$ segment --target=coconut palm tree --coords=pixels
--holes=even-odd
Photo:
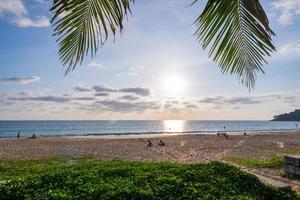
[[[272,36],[275,35],[269,26],[269,21],[259,1],[260,0],[207,0],[206,6],[195,22],[196,30],[194,35],[202,45],[203,49],[209,49],[209,55],[213,60],[217,62],[222,72],[237,75],[242,83],[250,89],[254,87],[257,71],[264,72],[262,68],[263,64],[267,63],[266,59],[275,49],[272,43]],[[99,48],[103,45],[111,34],[114,38],[116,33],[123,30],[123,23],[131,13],[131,9],[135,0],[53,0],[53,5],[51,9],[53,16],[51,21],[54,28],[54,33],[58,38],[59,50],[61,62],[67,66],[66,74],[71,71],[81,62],[88,53],[93,57]],[[190,6],[196,6],[198,0],[195,0]]]

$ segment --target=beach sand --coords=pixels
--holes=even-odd
[[[234,156],[250,158],[263,158],[275,155],[290,153],[300,153],[300,132],[265,133],[254,133],[245,135],[230,135],[228,140],[222,136],[210,135],[195,135],[145,136],[135,138],[134,136],[124,137],[97,137],[93,136],[77,137],[50,137],[34,139],[6,139],[0,140],[0,160],[19,160],[38,159],[56,156],[73,156],[78,157],[85,156],[89,156],[105,160],[110,160],[114,159],[127,160],[158,161],[166,161],[187,163],[204,162],[215,160],[221,160],[225,158]],[[158,146],[160,138],[166,143],[166,146]],[[152,148],[146,145],[149,138],[153,143]]]

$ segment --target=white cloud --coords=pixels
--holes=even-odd
[[[102,69],[103,65],[104,64],[93,62],[92,62],[88,64],[88,67],[95,68],[100,68],[101,67]]]
[[[292,42],[285,45],[281,47],[279,52],[281,53],[279,54],[286,55],[295,55],[296,53],[296,57],[298,55],[300,55],[300,41],[295,41],[297,42]]]
[[[46,5],[50,3],[48,0],[33,0],[36,2],[41,4]]]
[[[1,0],[0,3],[0,17],[6,15],[8,16],[6,17],[10,17],[9,21],[18,26],[23,27],[48,27],[50,24],[49,18],[45,16],[40,16],[35,19],[33,19],[29,18],[27,9],[26,8],[21,0]]]
[[[290,24],[292,24],[293,19],[299,15],[300,15],[300,0],[276,0],[276,1],[272,3],[273,7],[281,12],[280,16],[277,21],[281,24],[286,26]]]
[[[13,22],[17,25],[21,27],[47,27],[51,24],[50,23],[48,18],[44,16],[42,16],[38,17],[39,18],[33,20],[29,18],[24,17],[20,18],[16,18]]]
[[[9,14],[13,14],[17,16],[20,16],[27,15],[27,11],[22,1],[18,0],[1,0],[0,3],[0,14],[5,13]]]
[[[31,76],[29,77],[14,77],[4,78],[0,78],[0,84],[8,83],[12,83],[27,84],[32,82],[39,81],[40,79],[40,77],[36,76]]]
[[[83,92],[89,92],[93,90],[90,88],[79,85],[80,86],[78,86],[74,88],[76,91]]]

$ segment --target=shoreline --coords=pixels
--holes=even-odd
[[[176,136],[197,135],[217,135],[217,133],[225,133],[229,135],[235,136],[242,135],[245,133],[248,135],[272,134],[277,134],[286,133],[286,134],[299,132],[300,134],[300,130],[294,130],[271,130],[255,131],[257,130],[251,131],[222,131],[212,132],[198,131],[176,132],[160,132],[138,133],[121,133],[109,134],[111,133],[105,134],[89,134],[77,135],[73,134],[67,135],[40,135],[36,134],[38,139],[39,138],[77,138],[82,139],[87,138],[85,139],[92,138],[106,139],[110,139],[143,138],[150,138],[165,137]],[[14,137],[1,137],[0,135],[0,141],[3,140],[25,139],[31,139],[31,137],[22,137],[18,138]]]

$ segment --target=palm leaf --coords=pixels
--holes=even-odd
[[[66,72],[67,73],[75,68],[75,66],[83,61],[84,56],[90,52],[91,56],[93,57],[100,45],[104,44],[110,34],[115,35],[117,30],[122,31],[123,27],[123,21],[126,17],[128,12],[131,13],[130,8],[131,1],[133,4],[135,0],[54,0],[51,10],[53,17],[51,21],[54,27],[54,35],[58,36],[60,58],[63,64],[68,66]]]
[[[273,46],[271,36],[276,34],[270,29],[268,19],[263,9],[258,0],[208,0],[203,12],[201,14],[197,19],[195,23],[197,27],[195,34],[202,44],[203,49],[210,48],[209,57],[213,56],[213,60],[217,62],[223,73],[237,74],[240,79],[241,83],[245,84],[250,89],[254,87],[256,76],[256,72],[260,71],[264,73],[262,66],[266,61],[266,57],[270,55],[271,52],[275,51],[275,47]]]

